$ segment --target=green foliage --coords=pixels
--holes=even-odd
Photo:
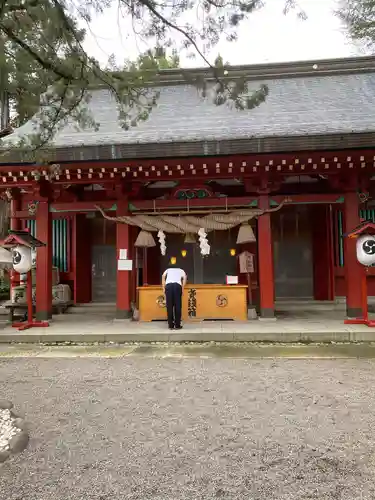
[[[126,61],[123,70],[131,72],[140,71],[153,71],[171,69],[175,69],[180,67],[180,59],[177,53],[176,49],[173,49],[170,56],[167,53],[163,48],[158,47],[153,50],[149,50],[143,54],[140,55],[135,62],[133,61]]]
[[[230,78],[230,68],[219,56],[213,64],[205,56],[206,51],[216,45],[223,36],[229,41],[236,40],[239,24],[264,5],[264,0],[177,0],[157,3],[153,0],[71,0],[0,0],[0,96],[8,95],[12,112],[12,126],[18,127],[34,116],[34,131],[17,146],[33,151],[48,145],[56,132],[71,120],[79,127],[100,127],[92,119],[88,111],[91,87],[101,85],[110,90],[118,104],[120,122],[124,129],[134,126],[140,121],[147,119],[153,107],[157,105],[158,93],[146,84],[158,70],[179,67],[179,51],[192,50],[211,71],[210,78],[214,85],[205,81],[193,81],[206,97],[208,87],[215,105],[229,104],[237,109],[250,109],[260,104],[267,97],[268,89],[263,85],[254,92],[250,92],[244,80]],[[87,54],[82,45],[86,33],[79,26],[84,22],[89,23],[94,13],[103,13],[115,3],[126,18],[131,19],[134,31],[140,38],[158,40],[158,48],[140,56],[135,62],[127,61],[120,71],[112,57],[106,69],[101,68],[97,61]],[[294,0],[286,0],[285,9],[298,8]],[[196,14],[194,24],[186,21],[192,13]]]
[[[141,76],[143,72],[150,73],[154,73],[159,70],[175,69],[180,67],[180,59],[175,48],[171,52],[170,56],[165,49],[160,47],[157,47],[152,50],[151,49],[139,55],[135,61],[125,60],[124,64],[120,67],[117,62],[114,55],[110,55],[106,68],[106,72],[121,72],[136,73]]]
[[[224,66],[229,66],[229,63],[224,63],[222,56],[219,53],[214,62],[215,69],[216,68],[224,68]]]
[[[350,36],[354,41],[358,41],[364,48],[373,51],[375,48],[375,0],[341,0],[340,4],[340,8],[337,14],[346,27]]]

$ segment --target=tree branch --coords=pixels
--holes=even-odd
[[[154,7],[149,0],[140,0],[138,1],[149,9],[154,15],[157,18],[164,24],[183,35],[192,45],[203,60],[209,67],[213,68],[212,64],[208,60],[200,49],[195,41],[185,30],[174,24],[167,19],[158,12]]]
[[[9,28],[3,24],[0,24],[0,30],[7,35],[7,37],[28,53],[34,60],[40,64],[40,66],[47,70],[51,71],[61,78],[65,80],[71,80],[72,76],[48,61],[45,60],[35,51],[26,43],[21,39]]]

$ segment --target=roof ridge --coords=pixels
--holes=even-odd
[[[284,62],[243,65],[226,66],[222,69],[229,71],[222,78],[230,79],[245,78],[249,80],[261,80],[304,77],[311,76],[327,76],[335,74],[352,74],[370,72],[375,71],[375,56],[361,56],[359,57],[329,59],[314,59],[303,61]],[[171,85],[187,84],[190,80],[199,79],[214,80],[215,78],[211,68],[203,67],[197,68],[182,68],[145,72],[144,85],[156,85],[161,84],[166,86]],[[150,75],[148,80],[147,73]]]

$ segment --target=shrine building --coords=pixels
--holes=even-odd
[[[11,229],[27,228],[47,246],[37,250],[36,285],[36,309],[39,319],[51,318],[53,267],[58,268],[60,284],[69,285],[74,304],[116,302],[117,318],[128,318],[132,309],[139,309],[141,321],[163,319],[165,314],[160,285],[161,275],[173,255],[187,273],[189,286],[184,304],[184,319],[245,319],[248,302],[256,305],[258,314],[265,318],[274,318],[276,301],[283,299],[333,301],[338,297],[345,297],[348,317],[361,315],[361,282],[364,270],[356,260],[356,240],[341,237],[365,219],[375,222],[375,200],[371,197],[375,183],[375,57],[231,67],[229,78],[247,77],[251,89],[264,82],[270,89],[266,101],[254,109],[238,111],[225,104],[220,106],[200,96],[196,86],[189,84],[179,69],[162,71],[154,78],[161,96],[147,120],[127,130],[120,127],[115,100],[107,89],[93,90],[89,108],[100,128],[77,130],[75,124],[68,124],[57,132],[52,144],[53,160],[49,165],[35,165],[15,159],[0,165],[1,193],[11,203]],[[31,120],[8,136],[12,142],[33,131]],[[369,295],[375,295],[375,270],[371,267],[368,274]],[[210,254],[204,255],[199,229],[204,229]],[[194,76],[210,78],[207,69],[187,70]],[[240,257],[246,251],[248,269],[244,272]]]

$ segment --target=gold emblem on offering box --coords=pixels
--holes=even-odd
[[[165,308],[166,307],[166,303],[165,296],[163,295],[161,295],[157,297],[156,301],[157,305],[161,308]]]
[[[226,307],[228,304],[228,299],[226,295],[221,294],[216,297],[216,305],[219,307]]]

